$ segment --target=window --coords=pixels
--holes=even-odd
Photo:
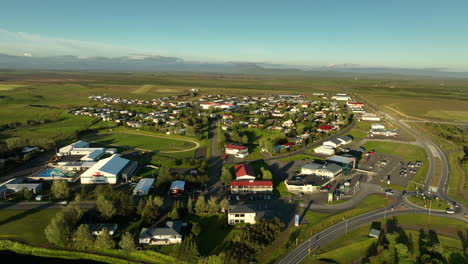
[[[239,214],[235,214],[235,217],[239,217]]]
[[[240,217],[245,217],[245,214],[240,214]]]

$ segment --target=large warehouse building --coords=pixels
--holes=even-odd
[[[138,167],[137,163],[123,158],[119,154],[115,154],[110,157],[100,160],[81,175],[81,184],[116,184],[119,178],[122,176],[127,180],[131,177],[137,168]]]

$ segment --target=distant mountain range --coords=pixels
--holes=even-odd
[[[83,57],[69,56],[35,57],[29,55],[25,56],[15,56],[4,54],[0,54],[0,69],[59,70],[84,71],[110,71],[145,72],[186,72],[209,73],[251,74],[262,75],[293,75],[316,76],[329,76],[370,77],[421,76],[437,78],[468,78],[468,72],[452,72],[441,69],[416,69],[394,68],[381,68],[361,67],[351,64],[335,65],[331,65],[320,67],[308,67],[281,65],[264,63],[232,62],[215,63],[187,61],[183,59],[175,57],[152,56],[140,55],[133,55],[126,57]]]

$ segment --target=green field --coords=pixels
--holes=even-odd
[[[26,85],[12,85],[4,84],[0,84],[0,91],[8,91],[13,90],[17,88],[19,88],[24,86]]]
[[[0,239],[6,239],[18,241],[37,246],[44,246],[49,244],[46,239],[43,231],[51,219],[59,210],[57,209],[43,209],[41,210],[0,210]]]
[[[84,137],[83,139],[96,144],[101,145],[110,146],[133,147],[144,150],[153,151],[157,151],[162,153],[169,152],[180,152],[189,151],[195,148],[196,144],[192,142],[179,139],[176,139],[155,134],[154,135],[136,134],[138,132],[123,132],[117,131],[115,132],[105,132]]]
[[[408,201],[421,207],[427,208],[431,208],[434,210],[444,210],[449,207],[450,207],[446,202],[442,200],[432,199],[432,201],[425,199],[422,198],[422,196],[410,196],[406,198],[408,199]]]
[[[282,162],[289,162],[298,161],[306,159],[312,160],[316,159],[320,159],[322,158],[314,157],[309,155],[301,154],[297,154],[295,155],[289,156],[282,158],[277,159]]]

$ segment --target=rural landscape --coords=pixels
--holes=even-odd
[[[2,263],[43,264],[468,264],[468,48],[468,1],[405,0],[381,1],[270,1],[212,1],[116,1],[4,0],[0,6],[0,257]]]
[[[457,263],[466,258],[467,185],[466,110],[467,83],[457,80],[417,80],[407,81],[371,79],[285,77],[205,74],[129,74],[15,71],[1,73],[1,118],[2,193],[0,230],[2,249],[21,254],[114,263],[140,262],[151,263],[195,262],[208,263],[267,263],[297,261],[308,263],[352,263],[356,261],[371,263],[391,262],[396,258],[406,264],[436,256],[449,263]],[[114,156],[135,165],[128,175],[120,171],[101,182],[95,165]],[[144,230],[166,230],[168,223],[180,223],[181,243],[155,237],[144,243]],[[377,225],[379,235],[372,237],[370,230]],[[429,102],[440,100],[436,112]],[[429,238],[428,250],[420,242]],[[183,183],[182,190],[174,189],[177,182]],[[96,159],[92,152],[105,152]]]

